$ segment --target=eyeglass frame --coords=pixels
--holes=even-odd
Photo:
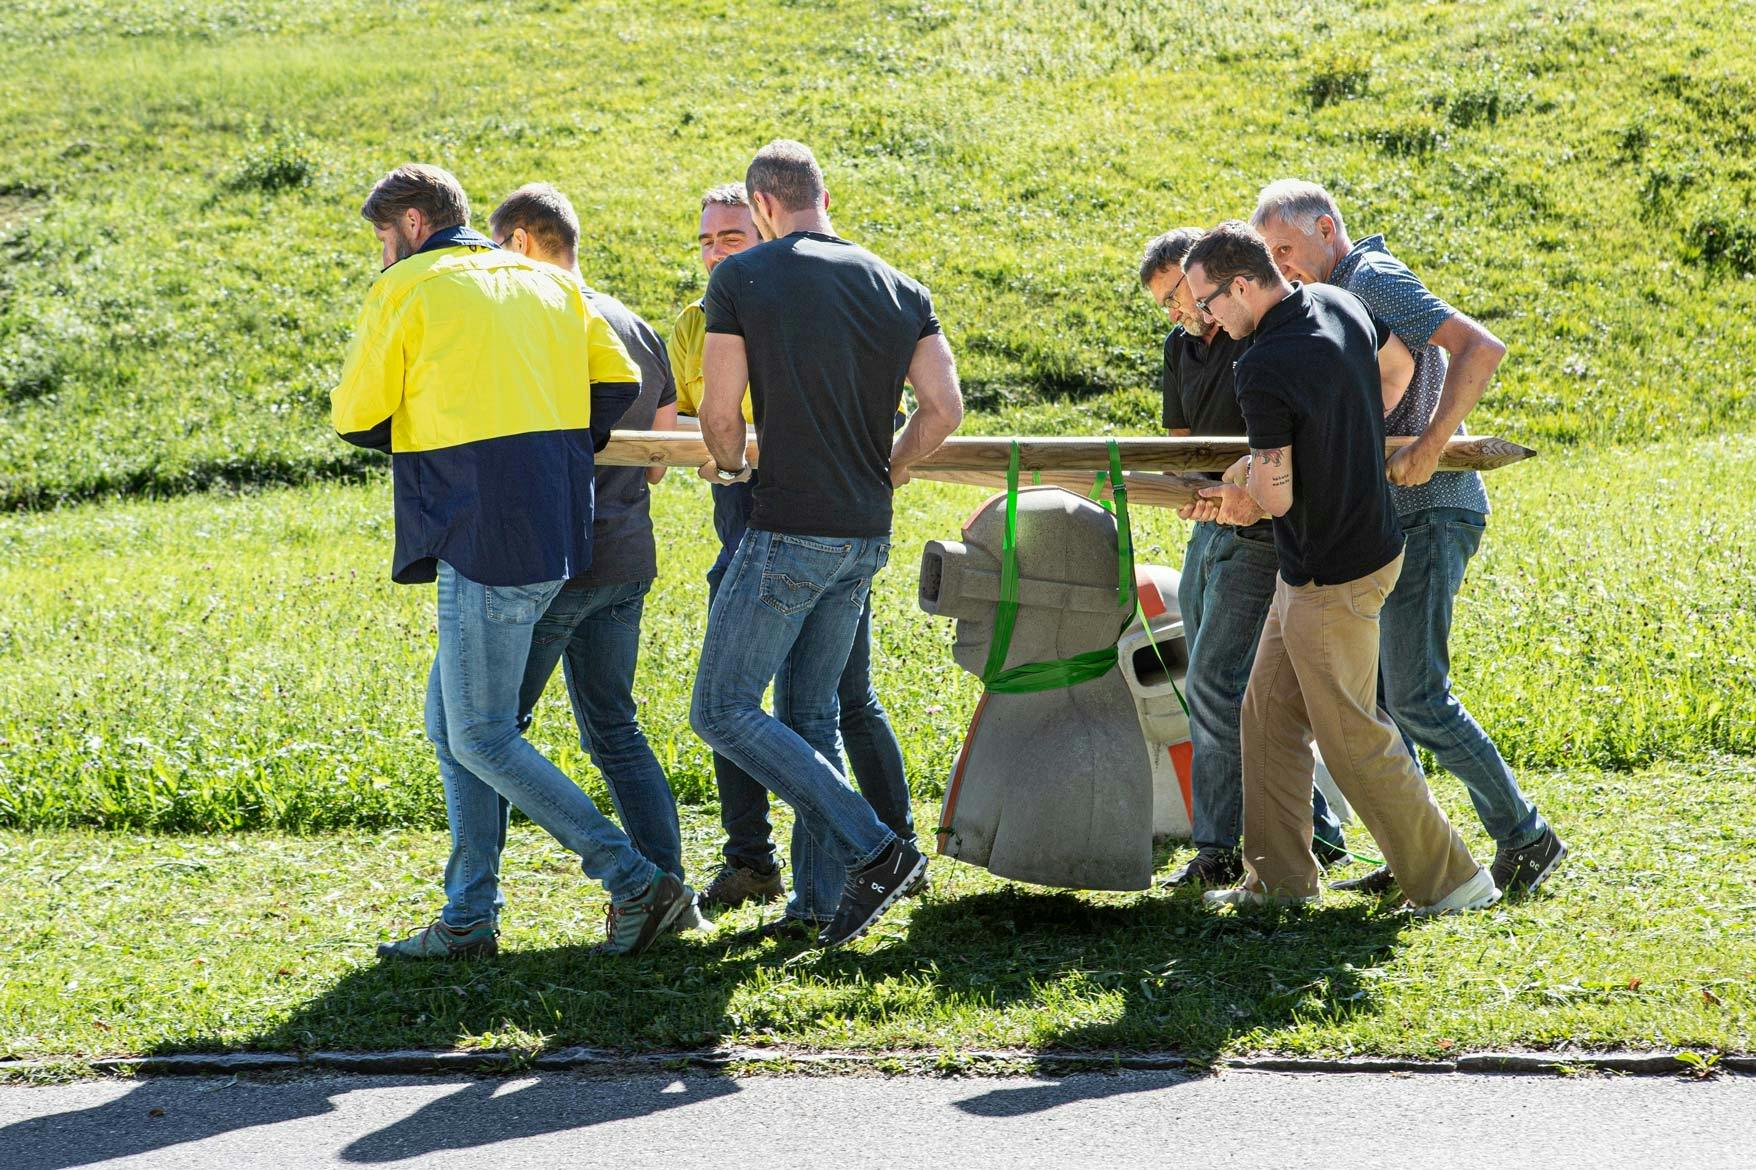
[[[1233,292],[1235,288],[1235,282],[1239,277],[1234,275],[1231,279],[1204,298],[1195,298],[1193,302],[1197,309],[1207,316],[1212,316],[1211,303]]]

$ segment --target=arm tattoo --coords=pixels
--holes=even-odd
[[[1281,465],[1283,461],[1281,451],[1277,449],[1269,449],[1267,450],[1255,450],[1251,451],[1252,461],[1275,466]]]
[[[1270,482],[1270,486],[1277,487],[1285,486],[1291,483],[1290,474],[1281,473],[1272,478]]]

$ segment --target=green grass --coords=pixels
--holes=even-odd
[[[841,1049],[1177,1049],[1195,1056],[1254,1051],[1440,1056],[1502,1046],[1677,1047],[1748,1052],[1756,1000],[1756,909],[1748,879],[1756,858],[1756,767],[1730,761],[1629,773],[1526,773],[1530,791],[1568,835],[1574,853],[1540,895],[1476,915],[1416,924],[1357,896],[1335,895],[1318,911],[1244,916],[1206,912],[1190,894],[1082,895],[1012,884],[944,858],[933,862],[934,892],[891,913],[869,939],[842,953],[736,937],[758,921],[754,910],[737,911],[715,936],[678,939],[635,961],[587,956],[600,930],[602,896],[551,838],[529,827],[515,831],[507,857],[503,955],[467,966],[378,966],[372,943],[423,923],[436,910],[445,836],[436,832],[335,833],[318,837],[0,833],[0,867],[6,875],[9,961],[0,974],[0,1056],[87,1056],[192,1050],[432,1047],[553,1048],[575,1043],[644,1051],[723,1043]],[[693,811],[685,816],[686,863],[700,874],[718,846],[717,820]],[[1456,784],[1441,781],[1437,793],[1478,852],[1488,848]]]
[[[211,496],[0,517],[0,826],[32,829],[73,826],[186,831],[441,826],[445,817],[419,712],[432,645],[431,590],[388,583],[389,503],[385,485],[280,489],[238,499]],[[1756,622],[1747,603],[1756,560],[1756,438],[1543,458],[1490,475],[1495,517],[1462,596],[1452,644],[1458,690],[1518,767],[1619,769],[1756,752]],[[975,702],[978,686],[949,659],[950,626],[917,608],[913,588],[922,541],[955,535],[981,490],[919,483],[899,496],[895,561],[878,585],[876,685],[893,712],[917,792],[937,796]],[[684,801],[711,799],[708,756],[687,725],[688,697],[704,619],[702,574],[714,551],[705,488],[691,476],[670,476],[654,494],[662,573],[649,600],[637,692],[653,744]],[[572,722],[557,685],[539,709],[534,741],[601,792],[574,740]],[[1165,510],[1135,509],[1144,561],[1178,564],[1185,527]]]
[[[1755,342],[1745,277],[1756,265],[1749,144],[1756,133],[1756,66],[1742,49],[1748,4],[1563,6],[1518,2],[1280,6],[1059,0],[846,4],[797,0],[763,20],[721,4],[516,2],[383,7],[341,0],[190,5],[154,0],[96,6],[25,0],[0,15],[0,508],[87,497],[360,475],[368,464],[328,435],[324,409],[354,311],[374,272],[375,243],[354,212],[370,180],[408,156],[453,166],[484,213],[520,181],[549,177],[573,193],[586,223],[584,271],[660,323],[701,288],[691,246],[695,193],[741,171],[755,145],[782,133],[814,143],[827,166],[839,226],[931,284],[983,427],[1153,429],[1159,319],[1132,281],[1139,244],[1167,226],[1247,213],[1260,183],[1293,172],[1331,183],[1359,234],[1381,230],[1439,293],[1490,324],[1513,348],[1477,424],[1543,444],[1624,442],[1750,429],[1745,359]]]

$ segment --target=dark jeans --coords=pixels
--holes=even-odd
[[[888,537],[799,536],[752,529],[745,533],[711,608],[691,708],[691,723],[703,739],[795,809],[794,882],[786,913],[794,917],[823,921],[833,916],[847,873],[869,865],[897,836],[846,782],[837,751],[838,681],[844,672],[874,576],[888,560]],[[785,696],[776,700],[791,722],[767,714],[760,702],[771,680],[785,679]]]
[[[642,613],[651,580],[595,586],[569,586],[557,594],[535,629],[520,696],[520,719],[526,723],[559,661],[582,745],[604,776],[623,828],[641,854],[680,878],[684,877],[677,808],[669,783],[640,726],[632,691],[638,658]]]
[[[901,748],[871,681],[871,606],[869,593],[837,691],[840,736],[847,758],[845,766],[838,751],[832,762],[845,776],[850,766],[855,781],[882,823],[911,845],[917,840]],[[729,863],[763,870],[775,862],[767,790],[734,762],[715,752],[714,767],[726,840],[722,851]],[[721,551],[708,574],[710,608],[725,572],[747,528],[752,502],[750,484],[712,485],[715,530],[721,541]],[[790,674],[785,670],[775,680],[776,716],[791,727]]]
[[[1271,536],[1265,539],[1213,522],[1198,522],[1190,535],[1177,593],[1189,659],[1185,683],[1191,730],[1192,839],[1196,847],[1239,848],[1243,825],[1242,756],[1240,737],[1240,714],[1257,647],[1275,590],[1278,562]],[[1333,843],[1342,840],[1341,826],[1319,789],[1312,788],[1314,834]]]
[[[1452,692],[1449,670],[1449,639],[1455,598],[1485,530],[1486,516],[1466,509],[1433,508],[1401,517],[1406,539],[1403,572],[1381,611],[1381,686],[1384,702],[1405,738],[1431,751],[1437,763],[1460,778],[1485,829],[1501,848],[1517,848],[1535,842],[1549,827],[1523,793],[1494,743]]]

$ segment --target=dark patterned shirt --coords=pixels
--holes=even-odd
[[[1359,241],[1332,271],[1328,282],[1355,293],[1375,315],[1387,323],[1414,355],[1415,370],[1404,398],[1385,420],[1386,436],[1413,436],[1421,434],[1437,408],[1447,369],[1446,351],[1430,342],[1434,332],[1457,311],[1430,292],[1403,263],[1388,251],[1380,234]],[[1436,472],[1426,485],[1392,488],[1399,516],[1434,508],[1456,508],[1487,514],[1490,508],[1480,474],[1472,472]],[[1456,434],[1467,433],[1461,424]]]

